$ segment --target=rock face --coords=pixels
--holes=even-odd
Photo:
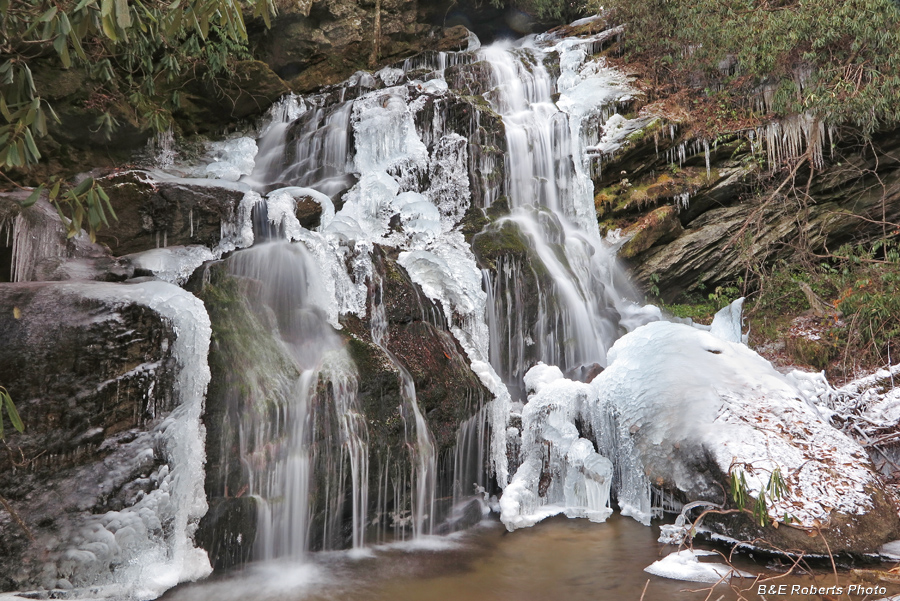
[[[146,574],[168,566],[177,581],[203,576],[205,556],[197,556],[188,538],[188,524],[197,522],[203,498],[178,506],[195,492],[189,482],[203,468],[199,432],[188,427],[196,425],[205,386],[202,318],[191,313],[197,301],[171,284],[153,282],[130,285],[99,283],[41,283],[7,284],[0,287],[0,338],[0,380],[13,397],[27,429],[21,435],[7,428],[4,450],[0,455],[0,484],[6,507],[0,515],[0,587],[4,590],[40,587],[61,588],[116,584],[125,595],[142,590],[160,594],[159,583],[148,581]],[[163,556],[145,555],[145,575],[134,572],[135,557],[156,551]],[[167,551],[181,554],[180,565],[165,566]],[[191,346],[202,363],[184,357],[185,346]],[[176,425],[166,419],[176,410],[181,413]]]
[[[289,87],[265,62],[258,60],[242,60],[234,63],[229,78],[209,81],[195,75],[185,82],[178,82],[176,87],[181,95],[179,107],[173,114],[183,134],[194,134],[215,135],[235,122],[261,115],[279,98],[290,91]]]
[[[633,135],[625,149],[603,165],[603,175],[595,181],[597,210],[602,230],[620,228],[636,236],[622,248],[621,256],[627,260],[637,284],[648,289],[651,275],[663,301],[673,302],[685,295],[734,281],[753,262],[769,262],[792,256],[800,243],[813,252],[823,252],[855,239],[881,235],[881,221],[896,223],[900,217],[900,163],[897,159],[897,131],[875,134],[872,150],[840,141],[824,169],[817,169],[810,181],[808,168],[804,166],[796,174],[797,185],[805,190],[809,179],[809,197],[802,202],[785,194],[752,196],[752,187],[761,181],[774,190],[781,182],[763,172],[745,139],[726,140],[709,149],[709,171],[705,168],[706,152],[700,143],[676,145],[655,121],[638,134]],[[660,210],[676,214],[679,224],[661,217]]]
[[[270,30],[261,31],[255,36],[256,54],[297,92],[307,92],[325,85],[337,84],[355,72],[403,59],[423,50],[453,50],[464,48],[467,42],[465,30],[461,27],[447,29],[437,26],[444,11],[443,3],[428,3],[415,0],[381,0],[358,3],[345,0],[307,0],[282,11]]]
[[[213,248],[221,241],[223,225],[235,222],[235,213],[245,192],[216,185],[205,186],[152,180],[140,171],[111,176],[101,181],[119,220],[112,228],[100,231],[96,240],[108,246],[114,255],[119,256],[167,246],[200,244]]]

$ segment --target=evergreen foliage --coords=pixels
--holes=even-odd
[[[747,110],[754,110],[759,100],[766,110],[781,115],[807,112],[828,123],[853,125],[866,134],[900,122],[900,5],[894,0],[817,0],[809,3],[790,0],[612,0],[602,3],[615,23],[626,24],[625,50],[628,57],[642,59],[662,77],[682,79],[687,74],[706,76],[706,80],[723,84],[726,88],[739,89]]]
[[[249,57],[242,0],[0,0],[0,172],[26,168],[42,159],[36,139],[47,134],[49,121],[59,119],[51,107],[35,84],[33,70],[37,63],[51,62],[61,70],[80,69],[96,87],[98,116],[93,128],[110,136],[118,124],[110,105],[130,106],[136,123],[161,132],[171,124],[171,111],[179,105],[178,90],[166,91],[163,85],[190,74],[211,79],[227,73],[230,62]],[[67,209],[71,235],[78,232],[74,227],[84,221],[93,237],[95,227],[107,221],[103,205],[111,212],[102,190],[93,182],[59,194],[59,183],[47,183],[64,202],[55,202],[59,210]],[[272,0],[250,0],[249,8],[268,23],[273,7]],[[40,186],[25,204],[33,203],[45,186]]]

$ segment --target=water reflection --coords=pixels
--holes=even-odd
[[[560,517],[508,534],[497,521],[489,520],[474,529],[446,537],[427,537],[407,543],[387,545],[361,551],[314,554],[311,563],[297,564],[271,562],[252,564],[242,571],[230,572],[202,583],[180,586],[163,597],[166,601],[277,601],[638,601],[642,596],[647,601],[701,601],[707,598],[709,585],[669,580],[648,575],[642,568],[676,549],[657,543],[658,526],[648,528],[616,514],[603,524]],[[827,587],[835,584],[834,575],[824,571],[813,575],[791,576],[771,582],[778,584]],[[824,600],[833,599],[873,600],[881,596],[787,595],[768,596],[768,599]],[[770,577],[779,575],[743,556],[734,561],[741,570]],[[737,599],[739,594],[721,584],[708,599],[721,601]],[[748,600],[763,601],[752,581],[737,581]],[[844,590],[857,579],[849,572],[840,572],[839,581]],[[900,585],[882,584],[889,594],[900,594]]]

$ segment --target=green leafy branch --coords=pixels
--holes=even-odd
[[[0,440],[4,440],[4,429],[2,415],[4,407],[8,417],[14,429],[21,433],[24,431],[24,425],[12,399],[5,387],[0,386]]]
[[[747,509],[752,499],[749,494],[744,467],[741,463],[731,467],[729,480],[731,497],[738,509],[742,511],[746,510],[751,512],[756,522],[761,526],[765,526],[769,520],[769,502],[775,502],[782,498],[787,492],[787,487],[780,470],[777,466],[772,472],[765,488],[761,489],[751,509]],[[785,523],[790,523],[792,520],[790,516],[785,514]],[[752,467],[747,466],[752,473]]]

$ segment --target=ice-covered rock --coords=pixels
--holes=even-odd
[[[18,395],[17,404],[28,429],[22,434],[6,434],[6,442],[30,462],[27,473],[8,462],[12,455],[0,457],[0,487],[33,536],[30,540],[16,521],[0,518],[0,582],[20,588],[93,587],[89,596],[152,599],[177,583],[207,576],[211,569],[205,552],[193,545],[193,533],[207,506],[204,490],[204,429],[200,418],[210,373],[206,361],[211,332],[208,316],[201,301],[183,289],[160,280],[130,284],[83,282],[8,284],[0,292],[0,307],[18,307],[18,313],[4,311],[0,323],[0,379]],[[65,319],[47,319],[47,315],[65,315]]]
[[[821,528],[829,540],[831,550],[867,550],[877,547],[897,531],[898,522],[892,499],[880,483],[863,448],[822,419],[794,378],[779,374],[770,363],[743,345],[682,324],[655,321],[624,336],[609,350],[609,367],[592,382],[600,402],[590,410],[593,431],[599,433],[600,452],[616,461],[616,490],[623,512],[647,524],[655,511],[651,490],[670,489],[686,501],[704,500],[724,503],[730,472],[743,471],[751,498],[768,489],[768,520],[799,527],[765,530],[769,540],[801,548],[825,550],[820,537],[810,538],[805,533]],[[732,535],[751,536],[761,529],[742,516],[729,525],[713,519],[720,529],[733,528]],[[787,487],[783,496],[774,500],[768,483],[777,469]],[[734,339],[740,331],[717,323],[710,330]],[[735,323],[734,314],[729,311],[728,322]]]
[[[207,151],[212,157],[212,162],[208,163],[197,176],[207,177],[237,182],[242,176],[251,174],[255,164],[254,160],[258,151],[256,141],[248,137],[240,137],[229,140],[209,143]]]
[[[524,459],[500,500],[501,520],[509,530],[530,526],[547,517],[561,513],[571,517],[582,517],[601,523],[612,513],[610,506],[610,486],[612,482],[612,463],[596,452],[594,444],[581,436],[575,424],[576,416],[583,414],[585,405],[593,403],[596,396],[590,385],[565,379],[558,367],[539,364],[528,371],[525,378],[526,386],[534,392],[522,412]]]
[[[215,259],[216,255],[207,247],[199,245],[173,246],[145,251],[126,256],[130,261],[135,270],[137,275],[145,275],[149,273],[164,281],[179,285],[183,285],[190,277],[194,270],[206,261]]]
[[[648,566],[645,571],[651,574],[671,579],[695,582],[712,583],[726,581],[735,576],[746,578],[755,578],[755,576],[722,563],[700,562],[697,557],[708,556],[718,556],[715,552],[688,549],[672,553]]]

